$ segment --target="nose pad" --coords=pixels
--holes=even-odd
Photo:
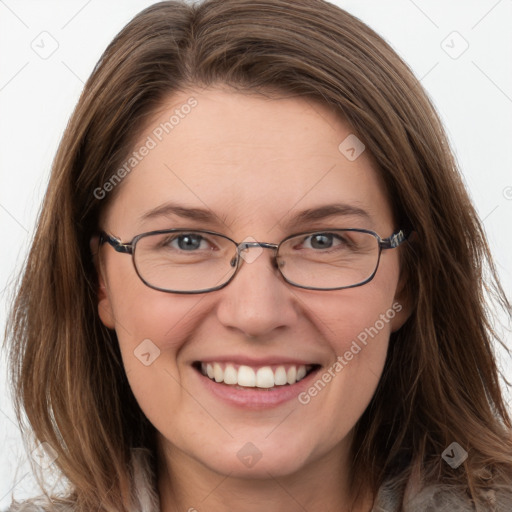
[[[236,252],[229,262],[230,267],[236,269],[235,274],[244,263],[251,263],[265,253],[264,249],[271,249],[272,253],[270,260],[271,269],[278,271],[276,276],[287,281],[281,270],[286,262],[277,257],[278,246],[271,244],[257,242],[256,240],[250,237],[237,246]],[[253,250],[251,254],[250,248]]]
[[[278,270],[284,266],[285,262],[277,258],[276,257],[276,249],[273,249],[271,259],[271,264],[274,269]],[[246,261],[246,257],[241,256],[239,250],[230,261],[230,267],[236,267],[239,259]],[[260,247],[253,247],[257,249],[259,248],[262,254],[264,247],[258,246]],[[249,247],[241,250],[248,251]],[[252,258],[247,261],[252,262]]]

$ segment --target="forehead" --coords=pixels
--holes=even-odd
[[[357,155],[363,147],[347,123],[328,105],[302,97],[281,97],[246,94],[218,88],[199,91],[180,92],[167,98],[151,121],[143,128],[131,155],[127,159],[127,171],[105,216],[116,224],[120,215],[138,229],[142,229],[147,221],[147,212],[167,202],[179,203],[186,206],[207,209],[225,219],[225,225],[274,224],[297,211],[332,203],[344,203],[367,210],[375,221],[374,229],[392,220],[380,173],[368,152],[364,151],[354,160],[354,151],[346,153],[346,146],[354,146]]]

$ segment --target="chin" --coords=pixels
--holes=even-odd
[[[311,457],[306,457],[304,446],[300,447],[290,446],[290,443],[277,443],[267,440],[260,443],[256,442],[231,440],[231,443],[223,444],[220,450],[212,450],[212,454],[202,451],[196,459],[202,465],[217,473],[243,479],[267,479],[271,477],[283,477],[300,471]]]

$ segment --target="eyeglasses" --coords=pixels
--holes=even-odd
[[[296,287],[313,290],[336,290],[360,286],[372,280],[376,273],[382,250],[396,248],[406,240],[410,234],[400,230],[384,240],[373,231],[361,229],[330,229],[323,231],[309,231],[288,236],[278,244],[250,241],[238,243],[226,236],[212,231],[180,228],[147,232],[137,235],[128,244],[104,232],[100,232],[100,246],[107,241],[117,252],[131,254],[135,270],[142,281],[149,287],[163,292],[189,294],[210,292],[223,288],[232,280],[240,268],[243,259],[250,264],[258,255],[250,257],[248,252],[249,248],[270,249],[274,251],[273,265],[279,271],[286,282]]]

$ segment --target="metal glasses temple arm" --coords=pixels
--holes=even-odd
[[[133,254],[133,247],[131,243],[123,243],[117,238],[109,235],[102,231],[99,238],[99,244],[101,245],[106,242],[110,244],[117,252],[122,253]]]
[[[411,231],[405,232],[404,230],[400,230],[400,231],[394,234],[390,237],[386,239],[380,240],[380,245],[382,249],[389,249],[398,247],[402,243],[409,237]]]

